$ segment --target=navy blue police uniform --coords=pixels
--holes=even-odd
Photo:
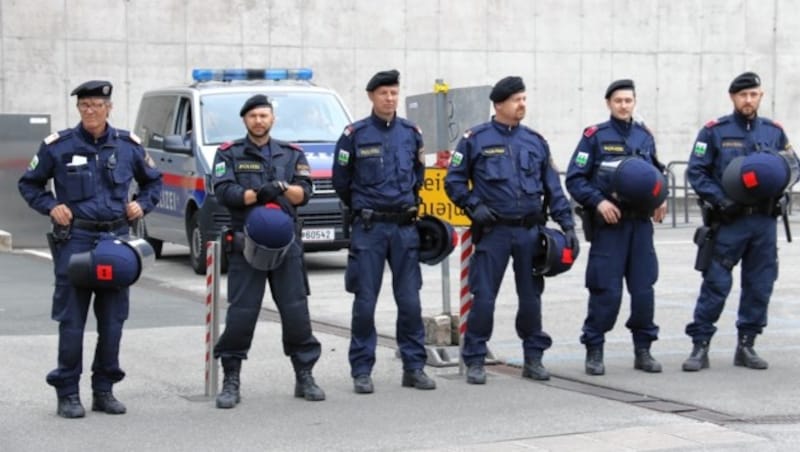
[[[686,332],[692,339],[695,346],[707,349],[710,341],[717,329],[714,324],[719,318],[732,286],[732,268],[741,260],[741,294],[736,325],[741,346],[752,347],[755,336],[761,334],[767,323],[767,309],[774,283],[778,276],[776,199],[761,200],[758,204],[747,206],[739,204],[728,196],[722,187],[722,174],[735,157],[766,151],[788,151],[793,159],[797,158],[782,127],[772,120],[758,116],[749,118],[736,111],[734,113],[709,122],[699,131],[689,161],[687,174],[690,184],[703,201],[712,206],[719,222],[713,250],[713,258],[703,274],[703,280],[694,310],[693,321],[687,325]],[[729,90],[731,94],[743,89],[760,86],[760,81],[754,73],[745,73],[734,79]],[[704,354],[700,367],[684,364],[684,370],[697,370],[701,367],[707,367],[707,354]],[[760,365],[747,367],[766,368],[766,362],[759,360]],[[741,365],[737,349],[737,364]]]
[[[349,357],[352,378],[369,376],[374,365],[377,339],[374,316],[386,261],[391,269],[393,277],[392,289],[398,312],[396,337],[405,374],[420,371],[425,367],[424,331],[419,293],[422,283],[419,259],[420,238],[414,223],[419,202],[418,194],[424,178],[423,143],[420,129],[411,122],[396,115],[389,121],[380,118],[373,112],[370,116],[347,126],[337,143],[332,171],[333,185],[342,202],[350,209],[352,219],[350,244],[345,280],[346,291],[354,294]],[[367,85],[367,91],[372,91],[381,86],[398,84],[398,71],[385,71],[375,75]],[[357,384],[356,392],[372,392],[371,385],[360,389]]]
[[[542,327],[541,298],[544,288],[544,276],[533,273],[534,258],[543,252],[539,236],[549,214],[564,231],[573,231],[574,225],[568,201],[562,189],[558,173],[554,167],[548,143],[541,135],[524,125],[510,126],[493,120],[467,130],[457,145],[445,179],[445,190],[450,199],[469,214],[485,206],[492,212],[492,221],[481,225],[472,214],[474,253],[470,263],[468,279],[473,298],[468,318],[462,353],[464,364],[482,368],[487,352],[486,344],[492,336],[495,301],[509,260],[513,255],[513,267],[519,303],[516,319],[516,332],[521,340],[526,362],[535,360],[540,363],[543,352],[551,346],[552,340]],[[497,83],[490,97],[493,102],[502,102],[515,93],[524,90],[524,85],[519,77],[508,77]],[[474,382],[468,375],[468,382],[482,384],[486,377],[482,375]]]
[[[308,289],[306,283],[301,241],[295,233],[295,238],[280,265],[269,271],[254,269],[244,258],[241,247],[235,246],[228,254],[228,300],[230,304],[227,312],[225,329],[214,348],[214,356],[221,359],[224,367],[247,358],[268,281],[281,318],[284,353],[289,356],[296,372],[307,371],[313,368],[321,353],[321,345],[312,334],[307,299]],[[259,191],[261,187],[279,180],[303,187],[304,199],[301,205],[306,204],[312,192],[309,166],[304,154],[299,147],[271,138],[267,144],[259,149],[248,137],[221,145],[214,158],[213,181],[216,197],[231,213],[231,227],[234,232],[242,233],[247,213],[257,204],[250,206],[244,205],[244,192],[249,189]],[[281,194],[276,200],[286,212],[296,219],[296,208]]]
[[[58,367],[47,375],[47,382],[55,387],[59,398],[78,394],[82,363],[83,335],[89,307],[94,293],[94,312],[97,319],[98,341],[92,366],[92,388],[95,393],[110,393],[112,386],[124,378],[125,373],[120,367],[118,356],[123,324],[129,313],[129,288],[78,288],[69,282],[68,263],[72,255],[89,251],[101,240],[114,237],[127,238],[130,228],[126,214],[131,181],[135,181],[139,188],[134,198],[146,214],[160,201],[161,175],[143,149],[138,138],[128,131],[114,128],[107,124],[103,134],[96,139],[80,125],[73,128],[59,131],[46,137],[18,184],[20,192],[30,207],[46,216],[60,203],[72,210],[73,222],[69,229],[63,228],[53,249],[55,284],[51,316],[59,325]],[[94,97],[94,91],[101,87],[108,86],[102,97],[110,97],[110,83],[83,84],[72,93],[80,98],[87,96]],[[55,193],[48,190],[48,181],[52,177]]]
[[[656,341],[659,329],[654,322],[654,286],[658,277],[658,263],[653,241],[652,209],[614,199],[613,173],[606,176],[600,168],[604,164],[614,164],[629,158],[643,159],[663,172],[663,167],[657,160],[654,138],[650,131],[639,122],[618,120],[612,116],[609,121],[586,128],[569,164],[566,180],[566,188],[575,201],[588,211],[594,227],[584,283],[589,291],[588,311],[579,340],[589,349],[603,347],[605,333],[613,328],[621,307],[623,277],[631,299],[631,312],[625,326],[630,329],[635,350],[649,349],[651,342]],[[617,224],[606,224],[599,215],[594,214],[597,207],[604,199],[614,203],[621,211],[621,218]]]

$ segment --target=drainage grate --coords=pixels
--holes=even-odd
[[[786,415],[769,415],[745,418],[740,419],[735,422],[738,422],[752,424],[796,424],[800,423],[800,414],[790,414]]]

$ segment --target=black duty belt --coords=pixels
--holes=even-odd
[[[773,215],[776,209],[769,205],[757,205],[753,206],[746,206],[742,207],[739,216],[746,216],[760,214],[771,216]]]
[[[86,230],[100,232],[110,232],[119,229],[128,225],[128,221],[124,218],[108,221],[96,221],[74,218],[72,224],[73,227]]]
[[[380,222],[400,224],[402,225],[411,224],[416,217],[418,211],[414,210],[399,212],[376,211],[369,209],[363,209],[356,212],[354,219],[359,217],[362,221],[369,222]]]
[[[628,220],[646,220],[653,216],[651,212],[642,211],[638,210],[622,209],[621,212],[621,219]]]
[[[521,227],[530,228],[537,225],[542,225],[546,224],[546,219],[543,214],[539,213],[534,214],[530,214],[520,218],[506,218],[498,217],[495,222],[495,224],[507,226],[517,227]]]

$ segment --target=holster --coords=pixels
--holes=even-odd
[[[472,237],[472,241],[473,245],[477,245],[482,239],[485,234],[489,232],[490,228],[491,227],[484,224],[480,224],[472,223],[470,229]]]
[[[53,223],[51,232],[47,232],[46,236],[51,255],[55,258],[59,245],[69,239],[71,235],[71,225],[64,226]]]
[[[595,210],[593,209],[584,208],[583,206],[575,206],[575,213],[581,218],[582,226],[584,237],[587,242],[591,242],[594,234],[595,226]]]
[[[693,240],[698,247],[694,268],[698,271],[703,272],[710,267],[714,254],[714,247],[716,239],[716,228],[704,225],[696,228]]]

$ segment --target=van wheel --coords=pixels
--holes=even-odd
[[[190,262],[193,269],[197,274],[206,274],[206,255],[205,244],[207,240],[200,227],[199,222],[199,212],[194,212],[191,217],[187,228],[188,236],[188,241],[190,249]]]
[[[154,255],[156,259],[161,258],[162,254],[163,245],[163,241],[149,237],[147,235],[146,230],[147,232],[145,221],[142,219],[138,219],[131,226],[130,231],[131,235],[134,235],[140,238],[144,239],[150,244],[154,251]]]

